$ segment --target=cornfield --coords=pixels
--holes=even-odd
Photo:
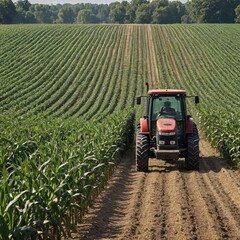
[[[239,136],[240,132],[239,111],[240,47],[239,49],[240,25],[225,24],[179,25],[0,25],[0,128],[1,132],[0,141],[0,198],[1,202],[0,213],[0,239],[58,238],[62,235],[69,235],[76,222],[86,211],[89,204],[107,180],[119,153],[127,148],[133,136],[134,118],[144,115],[144,109],[135,111],[134,106],[135,97],[146,93],[145,82],[149,82],[151,88],[170,88],[185,89],[188,95],[199,95],[201,101],[198,108],[189,103],[190,113],[201,126],[201,130],[207,137],[227,158],[240,167],[240,147]]]

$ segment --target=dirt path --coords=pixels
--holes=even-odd
[[[147,25],[145,26],[146,36],[147,56],[148,77],[148,80],[151,86],[153,86],[158,87],[157,83],[158,83],[160,79],[159,78],[158,70],[155,53],[154,45],[153,41],[152,30],[151,25]]]
[[[172,51],[171,48],[171,46],[173,46],[170,42],[170,40],[165,27],[161,28],[163,38],[162,36],[162,39],[165,46],[166,52],[169,60],[170,62],[172,72],[173,71],[176,81],[180,81],[181,79],[180,74],[177,67],[177,64]]]
[[[130,56],[129,54],[131,47],[132,36],[133,26],[131,25],[127,25],[126,30],[126,43],[124,57],[124,66],[125,66],[129,65],[130,60]]]
[[[238,171],[232,170],[225,160],[220,157],[209,145],[206,141],[201,140],[200,144],[201,154],[200,172],[190,171],[184,171],[184,161],[167,162],[150,159],[150,169],[149,173],[135,172],[134,151],[132,151],[121,161],[108,185],[101,195],[96,201],[93,207],[85,217],[82,224],[77,225],[78,232],[73,235],[73,239],[137,239],[141,240],[168,239],[202,239],[206,240],[221,239],[240,239],[240,175]]]

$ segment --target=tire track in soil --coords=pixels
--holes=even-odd
[[[82,223],[77,225],[77,232],[72,235],[72,239],[136,239],[140,240],[185,239],[200,239],[204,240],[225,239],[232,239],[236,240],[240,239],[240,177],[239,172],[231,168],[227,161],[220,157],[218,153],[202,138],[200,142],[201,159],[199,172],[184,170],[184,160],[172,161],[165,161],[150,159],[149,173],[136,172],[135,168],[134,151],[133,149],[123,157],[115,172],[109,182],[106,188],[96,200],[89,212],[83,219]]]
[[[162,37],[163,35],[162,39],[164,43],[166,50],[166,52],[171,64],[171,70],[173,71],[175,79],[177,80],[175,81],[180,81],[181,79],[180,73],[179,73],[177,65],[176,60],[173,53],[171,49],[172,44],[170,42],[169,36],[167,32],[166,27],[164,27],[164,26],[160,28],[162,32]]]
[[[153,172],[153,173],[150,178],[148,177],[145,182],[145,184],[141,190],[142,194],[141,203],[141,207],[139,210],[139,223],[137,227],[134,235],[129,237],[133,239],[155,239],[157,234],[156,222],[158,224],[160,223],[156,221],[160,216],[161,218],[162,217],[162,222],[163,222],[162,226],[164,230],[164,227],[166,214],[162,214],[162,216],[158,214],[158,207],[155,203],[157,200],[157,202],[162,198],[159,198],[159,190],[157,189],[161,189],[162,194],[165,190],[164,188],[166,179],[157,172]],[[147,223],[146,225],[146,221],[147,219]],[[151,186],[153,187],[148,187]]]
[[[233,207],[231,206],[231,202],[226,201],[225,197],[221,196],[216,193],[222,191],[222,190],[219,186],[215,189],[214,187],[210,185],[211,183],[208,178],[208,176],[203,176],[202,179],[198,179],[204,199],[207,199],[206,204],[207,209],[208,211],[208,215],[205,219],[212,219],[214,223],[215,224],[211,227],[214,227],[217,234],[215,237],[211,236],[211,239],[238,239],[239,236],[240,238],[239,225],[240,221],[235,220],[240,217],[239,213],[239,209],[236,213],[235,210],[233,212]]]
[[[131,47],[132,35],[133,30],[133,26],[131,25],[127,25],[126,28],[126,43],[124,57],[124,66],[130,65],[129,64],[130,60],[128,59],[130,59],[130,55],[129,55]]]

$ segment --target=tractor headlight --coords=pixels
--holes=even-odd
[[[172,136],[176,134],[175,132],[159,132],[159,135],[164,136]]]
[[[170,141],[170,145],[175,145],[176,143],[176,141]]]
[[[165,145],[165,141],[160,140],[159,143],[159,145]]]

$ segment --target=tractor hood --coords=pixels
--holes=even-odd
[[[176,120],[172,118],[161,118],[159,119],[158,119],[156,124],[157,126],[157,131],[160,132],[164,132],[166,133],[171,132],[175,132],[176,130]]]

